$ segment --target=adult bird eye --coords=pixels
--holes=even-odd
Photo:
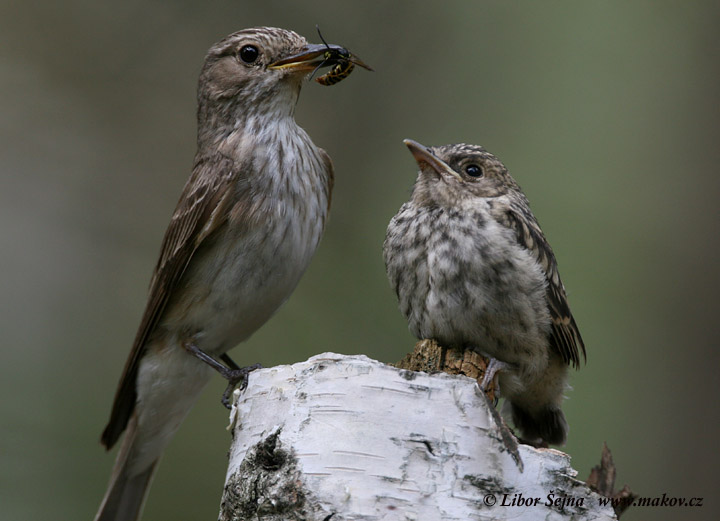
[[[258,48],[253,45],[244,45],[240,50],[239,56],[243,62],[250,64],[255,62],[259,56],[259,52]]]
[[[470,176],[473,177],[479,177],[483,175],[483,172],[481,167],[475,164],[471,164],[465,167],[465,173]]]

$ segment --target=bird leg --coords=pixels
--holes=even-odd
[[[231,409],[231,401],[230,397],[236,387],[242,391],[247,387],[248,379],[248,375],[253,371],[263,367],[259,363],[240,368],[227,354],[221,354],[220,359],[225,362],[227,366],[221,363],[197,347],[194,343],[187,341],[182,344],[185,349],[191,354],[208,365],[219,373],[224,378],[228,381],[228,385],[223,393],[221,400],[223,404],[226,408]]]
[[[233,370],[237,370],[241,368],[231,359],[227,353],[223,353],[220,357],[220,361],[221,359],[227,366],[228,367]]]

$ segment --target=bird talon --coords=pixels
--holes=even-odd
[[[248,375],[252,372],[263,367],[259,362],[250,366],[234,370],[229,371],[227,378],[230,384],[242,390],[246,388],[248,384]]]
[[[242,392],[248,387],[248,377],[250,373],[263,367],[259,362],[250,366],[237,369],[229,369],[222,375],[228,380],[228,384],[221,398],[221,402],[227,409],[231,409],[232,405],[231,396],[236,388]]]
[[[500,361],[494,358],[491,358],[485,370],[482,380],[480,384],[480,389],[487,394],[492,388],[495,389],[498,387],[497,382],[497,377],[499,372],[508,368],[509,364]]]
[[[509,365],[496,359],[491,358],[486,368],[482,379],[479,384],[480,390],[488,397],[494,408],[498,404],[500,392],[498,380],[498,375],[500,371],[508,369]]]

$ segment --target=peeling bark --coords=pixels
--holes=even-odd
[[[620,491],[615,491],[614,488],[616,476],[616,470],[611,452],[606,443],[603,446],[600,464],[592,468],[587,483],[590,489],[604,496],[615,500],[614,506],[614,510],[619,520],[623,512],[630,506],[637,495],[633,493],[626,484]]]
[[[417,342],[413,352],[408,354],[400,361],[393,365],[398,368],[429,373],[444,372],[448,374],[463,375],[474,379],[480,384],[488,366],[489,360],[473,350],[465,350],[457,348],[445,348],[441,346],[434,340],[427,339]],[[493,403],[497,398],[496,382],[492,382],[488,387],[486,394]]]

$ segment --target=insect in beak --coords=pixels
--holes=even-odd
[[[333,65],[334,63],[327,63],[328,59],[327,56],[329,52],[339,53],[346,50],[336,45],[308,44],[300,52],[276,61],[268,65],[268,69],[277,69],[294,70],[300,72],[307,72],[314,71],[319,67],[327,65]]]
[[[367,65],[345,48],[338,46],[327,44],[320,31],[319,26],[315,25],[319,36],[325,47],[325,60],[320,64],[316,68],[311,75],[311,78],[320,67],[328,65],[334,65],[330,71],[314,80],[323,86],[330,86],[338,83],[350,75],[356,65],[364,68],[370,71],[374,71],[371,67]]]

